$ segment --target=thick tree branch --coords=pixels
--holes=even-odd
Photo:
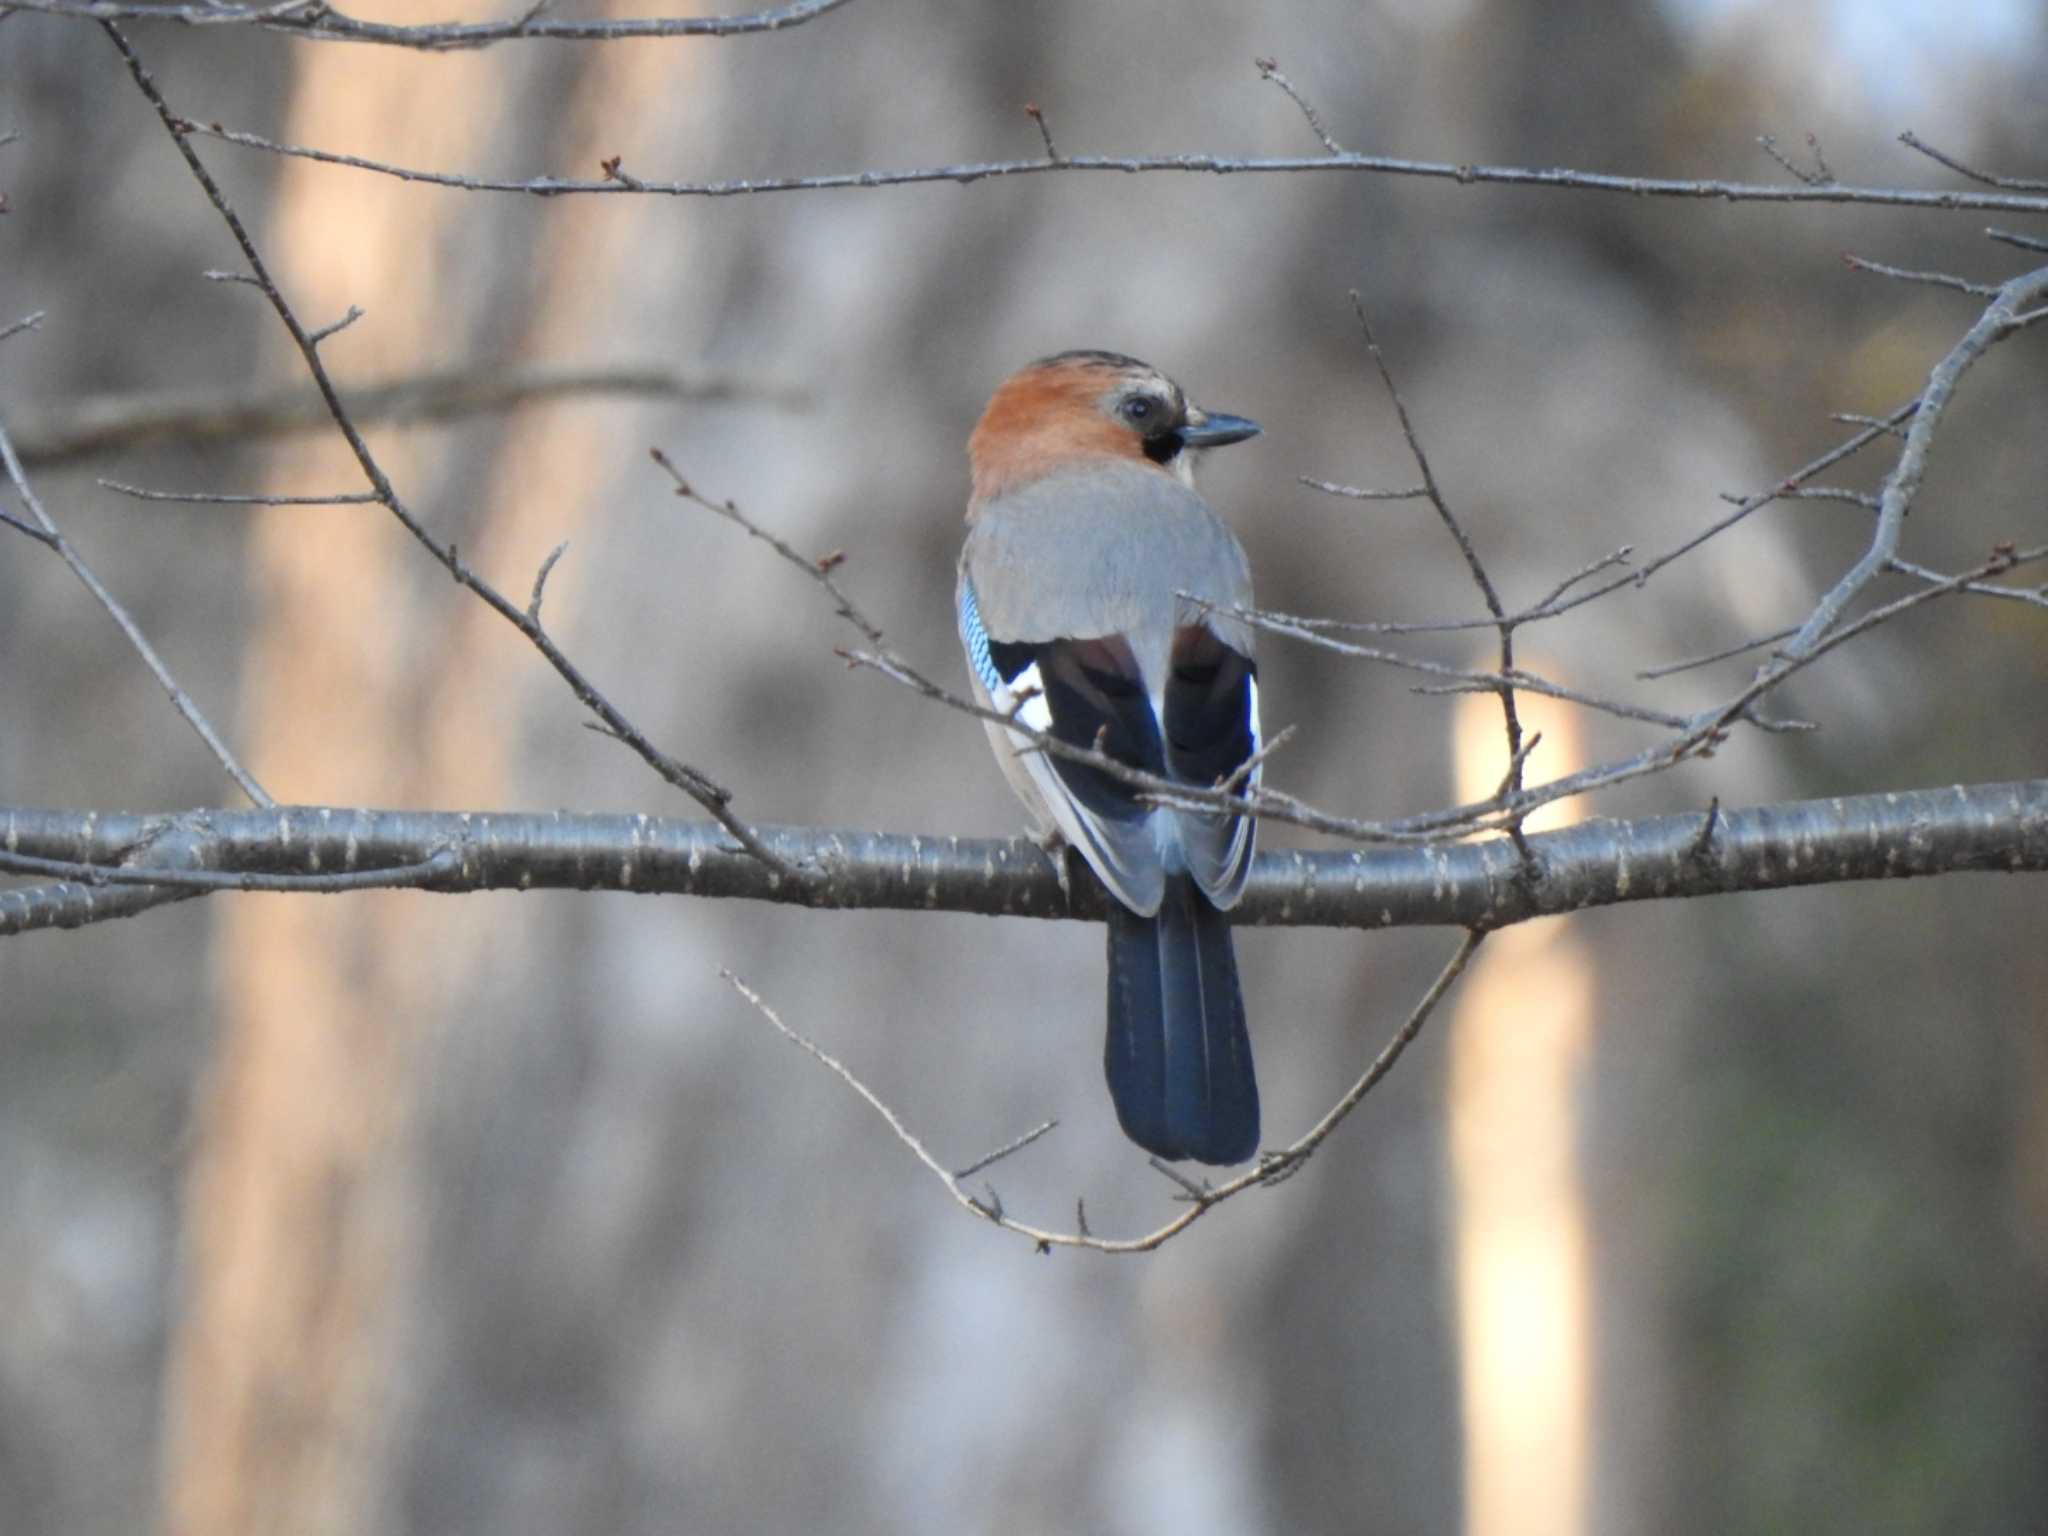
[[[128,879],[173,881],[200,870],[212,890],[222,873],[293,877],[297,889],[403,886],[442,892],[566,889],[753,899],[812,907],[944,911],[1046,918],[1099,919],[1105,898],[1092,880],[1076,882],[1070,897],[1035,842],[762,826],[752,831],[794,873],[780,875],[710,825],[622,815],[436,813],[295,807],[266,811],[195,811],[176,816],[32,809],[0,810],[0,870],[19,859],[58,861],[72,868],[14,864],[19,873],[71,875],[81,887],[95,865]],[[1505,838],[1439,846],[1261,853],[1234,921],[1247,925],[1376,928],[1435,925],[1482,930],[1618,903],[1964,872],[2048,872],[2048,778],[1839,798],[1624,821],[1597,819],[1527,838],[1529,865]],[[0,893],[0,935],[98,921],[126,910],[97,911],[63,886]],[[421,873],[437,857],[447,861],[439,874]]]

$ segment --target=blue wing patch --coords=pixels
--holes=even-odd
[[[984,688],[991,697],[999,696],[1004,686],[1004,680],[991,655],[989,640],[970,584],[963,580],[960,586],[959,605],[960,630],[972,669]]]

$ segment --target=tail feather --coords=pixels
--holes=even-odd
[[[1125,1133],[1140,1146],[1168,1160],[1192,1159],[1218,1165],[1245,1162],[1258,1147],[1259,1109],[1248,1031],[1228,923],[1185,876],[1170,879],[1158,914],[1141,917],[1113,902],[1108,924],[1109,990],[1105,1070],[1111,1095]]]

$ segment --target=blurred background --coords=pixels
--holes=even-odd
[[[874,1086],[954,1166],[1057,1114],[1060,1130],[988,1176],[1013,1214],[1124,1234],[1170,1216],[1174,1192],[1117,1133],[1100,1077],[1101,933],[1092,926],[574,895],[227,897],[0,945],[0,1520],[7,1532],[1334,1531],[2007,1531],[2048,1527],[2048,921],[2031,882],[1971,877],[1613,909],[1501,935],[1404,1063],[1300,1177],[1220,1211],[1152,1258],[1042,1257],[954,1209],[863,1104],[770,1032],[716,977],[727,964]],[[1414,477],[1345,297],[1362,295],[1445,486],[1513,606],[1622,543],[1659,551],[1841,438],[1828,413],[1891,410],[1972,321],[1978,301],[1846,271],[1840,252],[1995,282],[2024,263],[1973,215],[1670,202],[1360,176],[1067,176],[713,200],[481,197],[199,142],[310,325],[365,311],[324,353],[344,383],[531,364],[658,365],[756,386],[721,402],[579,398],[371,435],[413,507],[509,594],[566,538],[548,598],[557,637],[652,737],[729,785],[748,819],[995,836],[1020,824],[977,726],[833,658],[846,635],[815,591],[732,528],[673,499],[647,448],[809,550],[846,549],[845,581],[906,654],[948,677],[966,435],[994,383],[1028,358],[1078,345],[1134,352],[1267,433],[1210,461],[1205,490],[1242,532],[1269,607],[1371,620],[1469,617],[1478,599],[1426,506],[1334,501],[1295,477],[1405,485]],[[1251,61],[1274,56],[1348,148],[1433,159],[1776,182],[1758,134],[1856,184],[1949,185],[1897,132],[2009,175],[2047,175],[2048,41],[2030,4],[1454,3],[856,2],[785,34],[596,47],[527,43],[444,57],[203,28],[133,29],[175,111],[325,148],[476,174],[735,178],[1037,156],[1036,102],[1065,153],[1315,153],[1308,126]],[[514,631],[462,594],[377,509],[139,505],[94,483],[319,494],[360,484],[340,446],[319,434],[227,447],[158,446],[38,469],[42,498],[274,795],[307,804],[692,812],[581,712]],[[46,309],[41,329],[0,343],[0,420],[64,422],[104,395],[285,390],[301,373],[257,294],[199,276],[240,259],[102,35],[80,22],[16,13],[0,31],[0,321]],[[2048,633],[2037,610],[1976,600],[1932,604],[1805,675],[1784,701],[1825,730],[1759,738],[1594,803],[1609,815],[2035,775],[2048,757]],[[45,550],[0,536],[0,803],[151,809],[240,802],[104,616]],[[1797,502],[1768,511],[1654,581],[1524,636],[1524,661],[1581,685],[1686,709],[1733,689],[1743,661],[1649,686],[1632,672],[1798,620],[1868,533],[1854,507]],[[1268,728],[1300,723],[1270,782],[1368,818],[1428,810],[1502,771],[1498,724],[1380,670],[1269,640],[1261,674]],[[1238,942],[1273,1139],[1299,1134],[1397,1026],[1456,935],[1242,931]],[[1980,364],[1943,429],[1908,553],[1949,570],[2041,533],[2048,370],[2025,337]],[[1547,716],[1539,777],[1644,742],[1632,726]],[[1829,478],[1869,490],[1886,464],[1867,456]],[[1457,636],[1415,651],[1482,660]]]

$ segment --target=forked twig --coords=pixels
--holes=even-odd
[[[666,780],[696,802],[751,854],[786,874],[787,868],[730,809],[731,793],[705,774],[659,749],[590,682],[533,617],[460,560],[454,545],[439,542],[406,504],[369,448],[328,373],[317,344],[283,296],[241,219],[188,141],[188,135],[118,25],[106,20],[103,28],[123,58],[136,85],[155,110],[184,162],[229,230],[249,267],[248,280],[261,291],[290,335],[329,412],[376,497],[412,538],[459,582],[515,628],[533,645],[568,685],[578,700],[602,722],[607,732],[628,746]]]
[[[952,1201],[975,1216],[1032,1242],[1043,1253],[1060,1246],[1122,1256],[1157,1249],[1217,1206],[1255,1186],[1278,1183],[1299,1168],[1393,1068],[1466,967],[1485,936],[1483,931],[1468,930],[1459,946],[1389,1040],[1341,1096],[1303,1135],[1279,1150],[1263,1153],[1256,1164],[1214,1186],[1195,1183],[1168,1166],[1155,1164],[1184,1187],[1185,1207],[1167,1223],[1137,1237],[1121,1239],[1099,1237],[1088,1231],[1077,1205],[1077,1231],[1041,1228],[1011,1217],[997,1200],[980,1198],[961,1187],[965,1178],[986,1165],[987,1159],[956,1175],[941,1164],[899,1114],[843,1062],[785,1022],[761,995],[730,969],[721,967],[719,974],[776,1032],[826,1067],[883,1119],[897,1139],[943,1184]],[[1050,1123],[1025,1139],[1026,1143],[1050,1129]]]

